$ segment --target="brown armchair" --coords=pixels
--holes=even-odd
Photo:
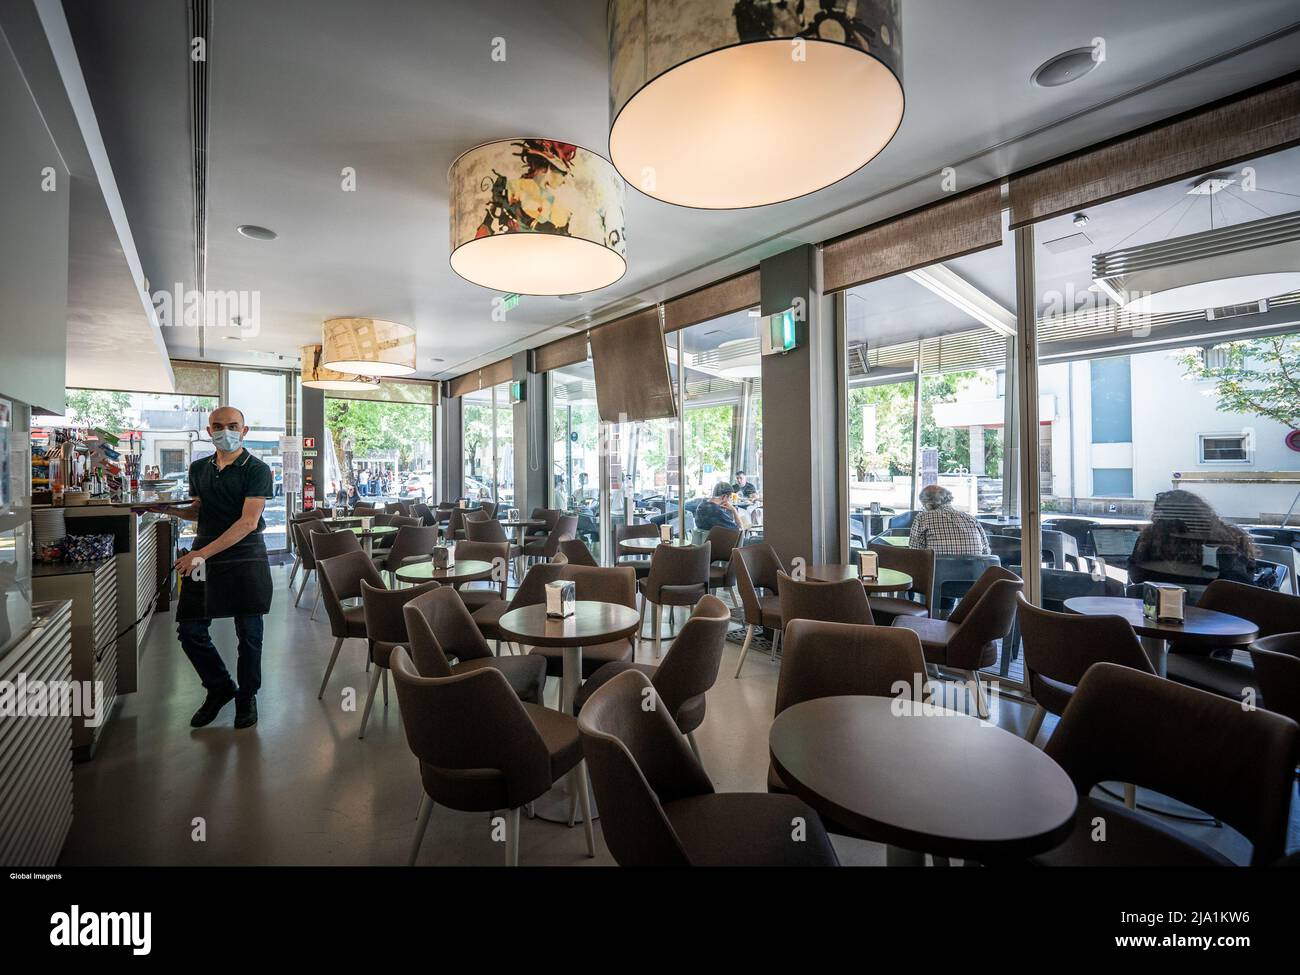
[[[617,524],[615,528],[615,565],[632,567],[640,580],[650,572],[650,550],[624,550],[622,544],[625,540],[635,538],[660,538],[659,526],[654,524]]]
[[[384,707],[388,706],[388,675],[391,655],[394,649],[409,642],[403,610],[406,603],[422,595],[442,587],[435,581],[401,589],[389,590],[381,585],[377,587],[363,580],[360,585],[371,662],[374,666],[358,735],[359,740],[364,738],[377,687],[383,685]]]
[[[1031,742],[1035,741],[1047,713],[1062,715],[1087,670],[1095,663],[1107,662],[1154,674],[1153,666],[1129,623],[1120,616],[1090,616],[1056,612],[1033,606],[1019,592],[1016,596],[1026,671],[1030,692],[1037,704],[1024,737]]]
[[[1262,706],[1269,710],[1300,722],[1300,632],[1275,634],[1255,641],[1249,649],[1254,665]]]
[[[305,519],[292,523],[291,527],[298,550],[302,573],[301,582],[293,606],[298,607],[310,577],[316,570],[316,560],[314,554],[313,535],[331,533],[332,529],[319,519]]]
[[[602,834],[617,863],[624,866],[838,866],[835,852],[816,812],[793,796],[761,793],[718,794],[666,708],[645,709],[641,703],[651,680],[639,671],[627,671],[612,678],[589,697],[578,718],[582,744],[602,818]],[[804,839],[797,842],[791,836],[791,822],[800,818],[808,825]]]
[[[335,640],[318,694],[318,700],[322,698],[345,639],[367,639],[367,632],[363,605],[346,606],[344,600],[362,598],[361,584],[365,582],[373,586],[383,587],[382,577],[369,557],[359,547],[352,551],[323,559],[318,563],[322,595],[330,624],[331,634]],[[367,655],[367,669],[371,666]]]
[[[897,616],[929,616],[935,569],[935,552],[930,549],[919,549],[871,542],[869,549],[877,554],[880,567],[904,572],[913,579],[911,588],[905,593],[890,595],[872,595],[869,599],[874,616],[880,625],[890,625]],[[920,597],[919,601],[908,598],[911,593]]]
[[[429,560],[439,540],[438,528],[416,524],[405,524],[398,526],[391,547],[373,556],[377,566],[381,571],[389,573],[391,582],[396,585],[396,570],[410,563]]]
[[[598,567],[598,563],[586,543],[580,539],[574,538],[560,542],[560,553],[565,555],[569,564],[593,567]]]
[[[1045,749],[1070,777],[1080,797],[1074,830],[1061,846],[1033,859],[1043,865],[1124,865],[1129,866],[1232,865],[1221,853],[1139,811],[1091,796],[1092,788],[1103,781],[1123,781],[1151,789],[1221,819],[1252,843],[1252,865],[1272,864],[1284,853],[1299,730],[1294,721],[1262,709],[1244,710],[1239,703],[1112,663],[1097,663],[1086,672]],[[1105,823],[1106,843],[1093,841],[1096,819]]]
[[[716,683],[731,617],[728,608],[716,596],[706,596],[699,601],[659,665],[616,660],[599,668],[581,687],[575,699],[575,715],[599,687],[625,670],[636,669],[649,677],[659,699],[688,740],[697,758],[701,756],[693,732],[700,727],[705,716],[707,691]]]
[[[594,838],[582,749],[574,717],[520,701],[502,673],[489,667],[441,678],[420,677],[405,648],[398,647],[392,656],[392,670],[408,745],[419,761],[423,792],[408,864],[414,865],[435,804],[467,812],[508,811],[505,858],[507,865],[518,865],[520,809],[545,793],[566,774],[582,806],[589,857],[594,855]]]
[[[348,529],[324,532],[309,529],[306,537],[311,548],[312,564],[318,567],[321,560],[354,551],[361,551],[361,544],[355,533]],[[310,619],[315,620],[324,592],[318,573],[318,582],[316,599],[313,603]]]
[[[559,546],[562,541],[576,537],[578,515],[562,515],[556,519],[555,527],[542,539],[531,539],[526,541],[523,547],[524,555],[531,558],[549,559],[555,556],[559,550]]]
[[[653,607],[654,643],[656,658],[661,654],[661,610],[663,606],[694,606],[709,590],[711,551],[708,541],[701,545],[693,546],[660,545],[653,552],[650,571],[637,585],[642,597],[641,616],[638,626],[639,634],[644,620],[647,605]]]
[[[797,619],[864,625],[876,625],[862,581],[853,578],[835,582],[797,581],[781,571],[778,575],[778,591],[781,616],[784,626]]]
[[[734,605],[739,606],[740,602],[736,589],[735,568],[731,563],[731,555],[734,549],[740,545],[742,534],[739,530],[731,529],[721,525],[715,525],[709,529],[705,540],[710,547],[711,561],[709,576],[709,590],[711,594],[719,589],[728,589],[731,593]]]
[[[621,604],[635,609],[635,575],[630,569],[613,567],[592,567],[563,564],[554,578],[575,582],[577,599]],[[603,665],[612,661],[627,661],[633,659],[635,648],[635,636],[608,643],[582,647],[582,678],[588,679]],[[533,647],[529,653],[546,659],[548,676],[563,677],[563,647]],[[533,566],[524,582],[527,583],[540,566]],[[544,589],[538,602],[544,601]]]
[[[945,620],[923,617],[897,617],[892,626],[910,629],[919,635],[927,662],[956,671],[968,679],[974,692],[976,712],[980,718],[988,718],[987,703],[978,671],[997,660],[997,642],[1007,636],[1015,620],[1016,594],[1023,590],[1023,580],[1011,571],[998,566],[989,566],[980,576]]]
[[[783,625],[778,592],[778,576],[784,572],[784,567],[774,549],[766,543],[757,543],[733,549],[732,563],[741,600],[746,631],[734,678],[738,678],[750,648],[755,627],[772,629],[775,635],[771,647],[771,660],[775,663],[775,651]]]
[[[489,667],[502,673],[521,700],[541,705],[546,676],[545,662],[538,658],[527,656],[495,657],[468,610],[454,590],[444,586],[425,593],[405,604],[403,612],[412,657],[421,677],[445,677]]]

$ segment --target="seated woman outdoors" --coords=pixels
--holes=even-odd
[[[969,514],[952,507],[953,494],[938,484],[925,486],[918,494],[922,510],[912,520],[909,537],[909,548],[929,548],[940,555],[991,555],[990,545],[983,526]]]
[[[1129,557],[1128,572],[1130,582],[1159,581],[1203,584],[1214,578],[1259,585],[1255,547],[1248,534],[1241,529],[1220,519],[1210,505],[1198,495],[1186,490],[1171,490],[1157,495],[1154,501],[1151,523],[1142,530]]]
[[[718,482],[714,487],[711,497],[701,502],[696,509],[694,518],[697,529],[704,531],[716,526],[721,526],[735,530],[741,530],[741,525],[731,501],[732,487],[728,482]]]

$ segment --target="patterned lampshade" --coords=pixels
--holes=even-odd
[[[308,345],[301,348],[301,358],[302,386],[327,390],[347,390],[366,389],[376,387],[381,383],[379,377],[338,372],[321,365],[322,345]]]
[[[323,347],[321,361],[325,367],[339,372],[373,376],[395,376],[408,375],[416,371],[415,330],[403,324],[367,318],[338,318],[326,321],[323,326]]]
[[[777,3],[761,0],[610,0],[608,19],[611,72],[610,158],[626,181],[649,196],[677,205],[713,209],[744,208],[790,200],[833,184],[861,168],[886,147],[901,124],[904,108],[899,0],[822,0],[818,3]]]
[[[532,295],[563,295],[591,291],[613,284],[625,274],[624,183],[607,159],[579,146],[547,139],[522,138],[486,144],[465,152],[453,162],[449,174],[450,193],[451,267],[458,275],[474,283],[499,292]]]

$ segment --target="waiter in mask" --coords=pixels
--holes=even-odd
[[[181,577],[177,612],[178,636],[183,649],[198,674],[208,695],[191,720],[191,727],[207,726],[232,699],[236,700],[235,728],[247,728],[257,723],[256,695],[260,687],[264,616],[270,609],[272,584],[263,536],[263,510],[274,489],[271,469],[242,445],[248,430],[241,410],[224,405],[211,412],[207,429],[216,453],[193,461],[189,469],[190,505],[180,508],[162,507],[155,509],[199,523],[192,549],[181,556],[175,567]],[[238,640],[237,679],[233,680],[208,632],[213,618],[232,617]]]

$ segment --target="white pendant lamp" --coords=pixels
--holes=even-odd
[[[465,152],[453,162],[449,173],[451,268],[460,276],[483,287],[507,294],[558,296],[593,291],[617,282],[626,271],[626,234],[624,222],[624,183],[610,163],[598,154],[572,144],[547,139],[521,138],[489,143]]]
[[[383,377],[408,375],[416,371],[416,346],[414,329],[402,324],[368,318],[337,318],[326,321],[323,326],[323,345],[321,363],[325,368],[344,373]]]
[[[673,204],[707,209],[734,209],[782,202],[825,188],[863,167],[889,143],[903,120],[900,0],[830,0],[775,3],[751,0],[610,0],[608,18],[611,71],[610,158],[626,180],[647,195]]]
[[[371,389],[379,386],[381,380],[377,377],[338,372],[321,365],[322,345],[308,345],[301,348],[301,361],[302,385],[306,387],[339,391],[366,389]]]

